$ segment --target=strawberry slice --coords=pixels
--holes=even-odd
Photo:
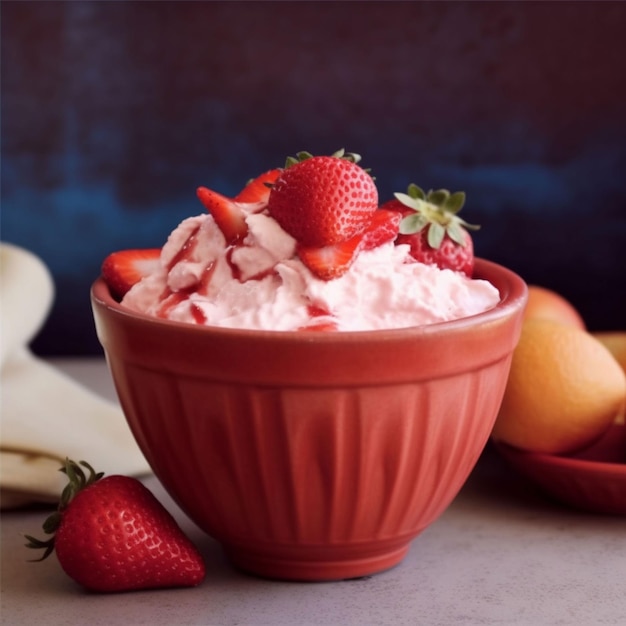
[[[321,307],[316,305],[308,305],[308,312],[311,318],[309,322],[297,329],[300,331],[338,331],[338,324],[327,309]]]
[[[262,174],[249,182],[234,198],[235,201],[249,203],[262,203],[267,204],[272,185],[276,180],[281,172],[281,169],[273,169]]]
[[[248,230],[243,210],[234,200],[205,187],[199,187],[197,190],[197,195],[199,199],[212,216],[225,237],[228,244],[232,244],[243,239],[246,235]]]
[[[361,247],[363,236],[360,234],[347,240],[331,245],[320,247],[312,247],[298,246],[297,251],[299,257],[304,264],[316,277],[327,281],[337,278],[345,273],[352,264]]]
[[[308,324],[300,327],[296,330],[301,331],[329,332],[338,331],[338,326],[336,322],[331,320],[327,320],[325,321],[312,321]]]
[[[132,249],[113,252],[107,256],[103,262],[101,270],[104,279],[113,294],[118,298],[122,298],[130,288],[144,277],[156,270],[159,266],[161,250],[155,247],[154,249]]]
[[[400,212],[381,208],[375,211],[372,215],[371,221],[363,233],[363,250],[370,250],[379,246],[387,242],[392,241],[397,237],[402,216]]]

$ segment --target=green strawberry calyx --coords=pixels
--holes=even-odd
[[[307,151],[298,151],[295,156],[288,156],[282,169],[285,170],[292,166],[314,157],[315,155]],[[362,158],[360,154],[345,151],[345,149],[341,148],[329,156],[348,161],[355,164],[358,164]],[[275,183],[265,182],[264,185],[271,189]],[[371,175],[371,168],[363,168],[365,172]],[[371,178],[375,181],[375,176]]]
[[[332,157],[346,160],[356,164],[360,163],[362,156],[356,153],[347,152],[342,148],[330,155]],[[288,156],[285,163],[285,169],[291,166],[314,157],[312,153],[305,151],[299,151],[295,157]]]
[[[52,535],[48,540],[41,540],[28,535],[23,535],[28,541],[26,547],[34,549],[44,549],[43,555],[34,561],[44,561],[54,550],[55,534],[60,524],[64,511],[78,492],[98,481],[104,474],[100,472],[96,473],[94,469],[85,461],[76,462],[66,458],[64,464],[59,470],[67,475],[68,481],[62,492],[58,508],[44,521],[43,530],[47,535]],[[82,469],[81,465],[89,471],[87,476]]]
[[[395,198],[402,204],[413,210],[416,213],[407,215],[400,222],[399,233],[407,235],[415,234],[427,228],[427,241],[429,246],[434,249],[438,249],[446,236],[461,246],[466,246],[464,229],[473,230],[478,230],[481,226],[469,224],[457,215],[465,203],[466,196],[464,192],[456,192],[452,193],[446,189],[430,190],[426,192],[416,184],[410,184],[406,193],[394,193]]]

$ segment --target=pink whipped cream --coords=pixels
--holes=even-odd
[[[171,234],[163,247],[158,269],[132,287],[121,303],[133,310],[169,320],[220,327],[287,331],[327,325],[341,331],[359,331],[407,327],[457,319],[482,312],[495,306],[500,299],[498,290],[485,280],[471,279],[463,274],[416,262],[410,255],[408,246],[388,243],[372,250],[362,251],[345,274],[330,281],[317,279],[295,255],[296,241],[280,227],[274,219],[262,212],[247,214],[248,233],[243,242],[235,246],[227,246],[224,236],[210,214],[185,219]]]

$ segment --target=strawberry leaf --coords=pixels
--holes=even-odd
[[[444,201],[443,206],[444,209],[454,214],[458,213],[464,205],[466,196],[464,192],[454,192]]]
[[[35,562],[39,562],[45,560],[54,550],[54,538],[51,538],[45,541],[35,538],[30,535],[24,534],[24,538],[28,541],[25,545],[27,548],[36,549],[44,549],[44,553],[37,559],[31,559],[28,561]]]
[[[336,151],[330,156],[337,158],[344,159],[356,164],[359,163],[362,157],[356,153],[346,152],[343,148]]]
[[[45,559],[54,551],[55,541],[55,534],[60,524],[62,518],[63,512],[77,493],[101,479],[104,474],[101,472],[96,473],[90,464],[84,461],[76,462],[70,459],[66,458],[63,465],[59,470],[68,477],[68,482],[65,486],[62,492],[60,501],[56,510],[47,517],[43,524],[43,530],[47,535],[54,535],[47,540],[40,540],[28,535],[23,535],[28,541],[26,547],[34,549],[45,549],[44,554],[36,561],[41,561]],[[85,468],[90,472],[87,477],[81,466]]]
[[[415,211],[420,211],[422,207],[423,200],[416,198],[404,193],[397,192],[393,195],[399,202]]]
[[[298,151],[295,157],[289,155],[286,159],[284,170],[291,166],[297,164],[313,157],[314,155],[307,151]],[[342,148],[330,155],[335,158],[343,159],[351,162],[357,165],[361,160],[361,155],[356,153],[347,152]],[[364,170],[368,172],[370,170]]]
[[[444,227],[437,223],[434,222],[429,225],[427,236],[427,240],[430,247],[434,249],[438,249],[443,241],[446,231]]]
[[[428,201],[438,206],[442,206],[447,201],[450,196],[450,192],[445,189],[442,189],[434,191],[429,191],[427,198]]]
[[[429,222],[425,216],[417,212],[406,216],[400,221],[399,232],[402,234],[413,234],[422,230]]]
[[[457,222],[452,221],[448,226],[446,230],[447,235],[454,241],[460,245],[465,246],[466,242],[463,229],[461,225]]]
[[[457,216],[454,217],[455,221],[456,221],[461,225],[467,229],[470,230],[478,230],[480,229],[480,225],[471,224],[467,222],[461,218]]]
[[[44,522],[42,526],[43,529],[46,534],[54,534],[58,528],[61,518],[61,512],[57,510],[50,515]]]
[[[422,188],[412,182],[408,187],[407,192],[411,198],[415,198],[426,201],[426,194]]]

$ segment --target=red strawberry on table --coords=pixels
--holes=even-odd
[[[135,478],[113,475],[103,478],[86,463],[67,460],[62,470],[67,474],[69,481],[63,492],[59,508],[45,522],[44,531],[52,537],[45,542],[26,535],[28,548],[45,549],[42,560],[55,551],[61,567],[73,579],[88,590],[100,592],[116,592],[152,588],[197,586],[205,577],[205,567],[202,557],[171,516],[148,489]],[[81,465],[89,470],[89,476],[85,475]]]
[[[373,180],[369,174],[357,164],[361,156],[340,150],[331,156],[313,156],[305,152],[298,153],[298,159],[288,159],[286,166],[272,186],[268,201],[268,213],[292,236],[302,245],[308,247],[324,247],[345,241],[363,231],[378,206],[378,193]]]
[[[114,252],[108,255],[103,262],[101,270],[104,279],[113,294],[121,299],[132,286],[158,267],[161,249],[132,249]]]
[[[468,231],[480,228],[465,221],[457,215],[465,203],[465,194],[461,192],[451,193],[445,189],[431,190],[427,193],[412,183],[408,189],[408,193],[395,193],[395,199],[385,203],[381,208],[400,212],[403,216],[399,229],[400,233],[396,240],[396,244],[409,244],[412,257],[425,264],[433,264],[443,269],[450,269],[471,276],[473,272],[474,262],[473,241]]]

